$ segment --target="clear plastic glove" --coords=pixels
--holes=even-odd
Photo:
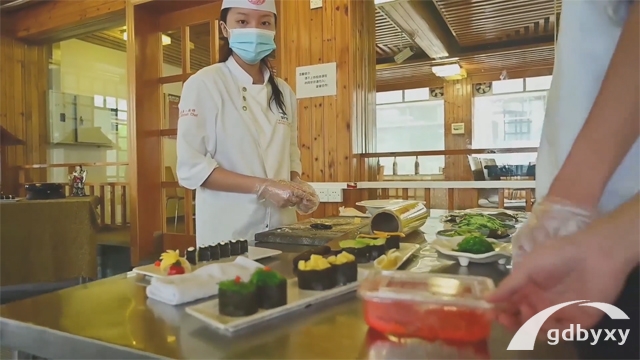
[[[260,201],[267,201],[277,207],[280,208],[295,207],[301,200],[296,195],[297,190],[292,183],[284,181],[267,180],[257,185],[254,192]]]
[[[534,247],[551,239],[573,234],[586,227],[594,219],[595,215],[592,211],[580,208],[562,199],[547,197],[535,205],[529,215],[528,219],[513,237],[512,241],[513,249],[513,259],[512,263],[515,264],[527,253],[531,251]]]
[[[291,182],[293,187],[296,189],[295,195],[299,200],[296,207],[297,212],[303,215],[309,214],[315,211],[318,207],[320,203],[320,200],[314,188],[306,182],[298,178]]]

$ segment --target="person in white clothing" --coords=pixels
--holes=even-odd
[[[628,339],[636,339],[640,336],[639,321],[640,292],[639,288],[640,232],[638,225],[638,212],[640,185],[640,2],[632,0],[564,0],[553,75],[536,169],[536,203],[527,221],[513,237],[514,253],[513,271],[498,287],[489,300],[498,303],[498,321],[515,330],[544,308],[564,302],[577,300],[611,302],[632,319],[623,324],[585,306],[571,305],[552,314],[544,326],[563,330],[578,323],[599,333],[604,329],[619,328],[629,329]],[[575,343],[579,358],[639,359],[638,341],[617,342],[601,341],[594,345],[579,340]]]
[[[297,140],[297,110],[296,97],[291,88],[282,80],[274,76],[267,57],[275,50],[276,9],[274,0],[223,0],[220,21],[221,31],[229,41],[230,54],[226,61],[203,68],[185,81],[179,106],[180,112],[177,136],[177,172],[179,183],[188,189],[196,189],[196,240],[199,247],[239,238],[253,240],[255,233],[297,222],[296,210],[302,214],[310,214],[319,206],[319,199],[312,187],[301,179],[302,168]]]

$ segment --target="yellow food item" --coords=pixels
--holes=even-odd
[[[160,256],[161,263],[160,266],[161,271],[166,271],[173,265],[177,262],[179,262],[181,266],[185,269],[185,272],[189,272],[191,269],[189,262],[184,258],[180,257],[179,250],[168,250]]]
[[[374,234],[377,235],[388,237],[393,236],[398,236],[404,238],[406,235],[404,233],[400,232],[388,232],[374,231]]]
[[[342,252],[337,256],[330,256],[327,260],[330,264],[337,265],[345,264],[346,263],[355,261],[355,257],[351,254],[346,252]]]
[[[307,261],[302,260],[298,262],[298,269],[302,271],[319,270],[327,269],[332,265],[326,259],[319,255],[311,255],[310,259]]]
[[[400,260],[400,254],[391,249],[387,254],[383,255],[374,261],[374,265],[378,268],[385,270],[393,270],[397,268],[399,264]]]
[[[385,239],[391,236],[384,233],[380,233],[379,235],[376,231],[376,234],[371,235],[369,234],[360,234],[356,236],[359,238],[364,238],[381,239]]]

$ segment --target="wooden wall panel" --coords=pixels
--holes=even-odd
[[[23,145],[4,147],[0,148],[1,158],[1,177],[2,191],[8,194],[18,194],[19,180],[18,167],[29,164],[47,163],[46,147],[48,142],[47,123],[48,58],[48,47],[28,45],[2,35],[0,42],[0,104],[0,125],[18,138],[24,141]],[[46,170],[33,170],[26,173],[26,182],[46,181]]]
[[[347,0],[324,0],[322,8],[310,9],[308,2],[280,0],[278,4],[279,12],[278,46],[276,61],[279,75],[295,90],[296,86],[296,67],[333,62],[337,62],[337,96],[298,100],[299,144],[302,153],[303,171],[302,177],[307,181],[320,182],[338,182],[354,181],[359,175],[352,155],[357,152],[374,151],[375,111],[375,7],[373,1]],[[339,204],[323,204],[312,216],[316,217],[337,215]]]
[[[465,79],[445,82],[444,86],[445,116],[445,150],[450,150],[471,148],[472,142],[472,121],[473,99],[473,85],[471,79],[467,78]],[[469,181],[473,179],[468,160],[465,156],[445,156],[445,180],[452,181]],[[477,201],[474,190],[462,189],[454,190],[455,196],[455,208],[458,209],[477,207]],[[465,134],[453,135],[451,132],[451,124],[463,122],[465,130]],[[449,197],[452,193],[451,190],[448,194],[448,201],[452,201]]]

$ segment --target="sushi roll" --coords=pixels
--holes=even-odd
[[[209,248],[205,246],[206,247],[199,247],[197,254],[198,262],[209,262],[211,259]]]
[[[373,261],[377,259],[386,253],[387,249],[386,247],[386,243],[387,239],[385,238],[379,238],[381,239],[377,239],[369,240],[369,243],[368,247],[370,255],[370,260]]]
[[[256,287],[257,298],[258,302],[258,307],[262,309],[270,309],[286,305],[287,303],[287,281],[285,277],[267,267],[257,270],[252,274],[251,281]]]
[[[392,235],[386,239],[385,245],[387,250],[398,249],[400,248],[400,236],[398,235]]]
[[[367,241],[351,240],[344,240],[339,243],[339,245],[342,250],[351,254],[356,258],[357,263],[368,263],[370,260],[370,249]]]
[[[245,282],[238,276],[233,280],[223,281],[219,283],[218,302],[218,310],[220,315],[232,317],[240,317],[252,315],[258,312],[258,305],[256,287],[252,282]]]
[[[329,246],[324,245],[317,247],[305,251],[299,254],[293,258],[293,269],[294,275],[298,270],[298,265],[301,260],[308,261],[312,255],[320,255],[322,256],[329,255],[333,252]]]
[[[210,258],[211,261],[215,261],[220,259],[220,249],[218,244],[214,244],[216,245],[212,245],[208,246],[208,247]]]
[[[193,247],[189,247],[186,252],[186,260],[192,265],[196,265],[197,263],[197,252],[195,248]]]
[[[336,281],[335,270],[327,260],[319,255],[312,255],[308,261],[301,260],[298,265],[297,277],[298,283],[298,287],[302,290],[308,290],[323,291],[336,287]]]
[[[335,272],[336,284],[339,286],[348,284],[357,281],[358,271],[356,260],[354,256],[346,252],[342,252],[336,256],[330,256],[327,260],[331,265]]]
[[[240,255],[241,252],[240,251],[241,246],[239,241],[237,240],[231,240],[229,244],[230,244],[230,254],[231,256],[235,256]]]
[[[244,239],[241,239],[237,241],[240,243],[240,253],[243,254],[248,254],[248,246],[249,248],[248,240]]]
[[[230,244],[227,242],[221,242],[220,244],[219,242],[220,254],[220,258],[227,258],[231,256],[230,253]]]

